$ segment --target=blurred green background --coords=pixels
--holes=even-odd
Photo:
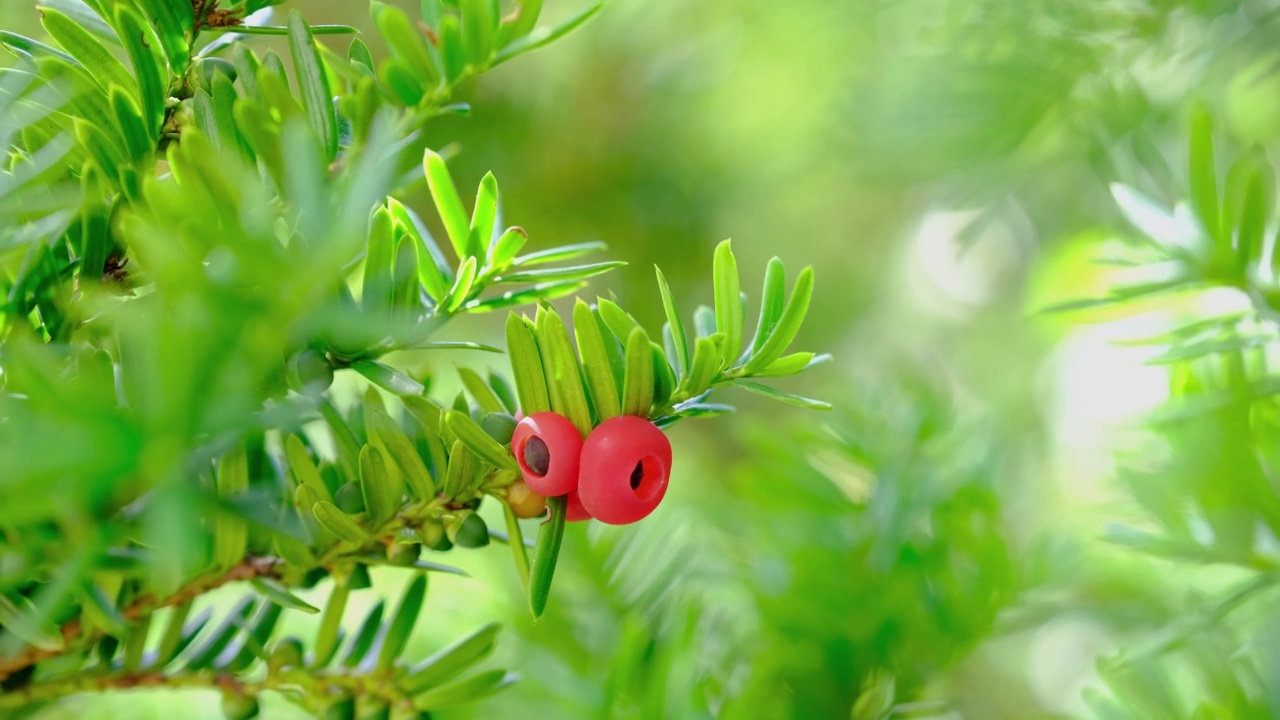
[[[593,286],[616,294],[651,326],[663,318],[652,267],[661,264],[681,302],[710,302],[710,251],[729,236],[751,288],[772,255],[817,269],[817,290],[800,346],[832,352],[837,360],[786,387],[837,404],[826,416],[734,397],[742,412],[726,419],[682,422],[671,432],[678,464],[667,501],[650,519],[634,528],[573,527],[566,540],[550,612],[532,624],[505,547],[453,554],[474,578],[435,577],[413,652],[426,654],[494,617],[507,625],[494,664],[518,670],[524,681],[496,697],[439,718],[858,718],[895,717],[1038,718],[1093,716],[1089,693],[1108,694],[1098,664],[1142,644],[1240,572],[1146,558],[1101,539],[1107,523],[1143,517],[1116,470],[1139,433],[1138,417],[1166,399],[1167,370],[1146,364],[1151,350],[1115,344],[1136,321],[1073,325],[1035,311],[1053,302],[1095,293],[1105,269],[1084,262],[1084,249],[1126,230],[1107,186],[1121,180],[1169,203],[1186,196],[1186,119],[1194,102],[1211,108],[1223,147],[1273,147],[1280,125],[1280,3],[1258,0],[787,0],[615,0],[586,27],[547,49],[501,67],[468,88],[471,117],[439,119],[429,130],[438,145],[458,143],[451,165],[462,188],[493,170],[504,190],[504,219],[527,229],[535,246],[600,239],[629,266]],[[152,692],[77,698],[39,717],[220,717],[215,694]],[[1232,684],[1191,661],[1173,677],[1169,713],[1119,715],[1173,718]],[[369,25],[363,3],[294,0],[311,21]],[[39,29],[31,2],[0,0],[3,24],[23,33]],[[388,570],[348,611],[351,618],[407,579]],[[450,327],[459,337],[499,339],[498,317]],[[1261,608],[1250,613],[1242,635],[1268,647],[1257,627],[1277,625]],[[1280,689],[1274,661],[1252,682],[1274,701]],[[297,716],[278,699],[264,706],[265,718]],[[1235,640],[1214,636],[1203,641],[1236,658]],[[546,10],[554,19],[577,8],[559,0]],[[427,197],[406,200],[429,216]]]

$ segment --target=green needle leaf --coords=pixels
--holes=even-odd
[[[461,0],[460,4],[463,38],[468,60],[475,68],[486,68],[493,52],[492,43],[497,20],[493,10],[497,5],[488,0]]]
[[[651,342],[642,327],[636,326],[631,331],[626,343],[625,358],[625,375],[621,414],[647,417],[653,403],[654,380]]]
[[[583,255],[606,250],[607,246],[601,242],[595,241],[586,243],[566,245],[532,253],[516,258],[511,265],[517,267],[555,262],[572,259]]]
[[[186,667],[191,670],[202,670],[212,667],[214,662],[230,643],[234,636],[239,633],[257,605],[256,600],[251,597],[243,597],[226,616],[223,621],[194,653],[186,663]]]
[[[369,228],[369,238],[364,267],[361,304],[366,313],[376,316],[389,310],[392,304],[393,280],[393,225],[391,213],[386,207],[379,207],[371,216]]]
[[[350,366],[375,384],[396,395],[403,396],[414,396],[421,395],[426,391],[423,385],[391,367],[379,362],[370,360],[358,360]]]
[[[137,83],[125,86],[138,88],[144,119],[149,137],[158,138],[165,111],[169,70],[163,66],[163,59],[157,57],[155,49],[159,44],[150,25],[140,18],[136,11],[126,4],[118,4],[115,11],[115,26],[118,30],[121,41],[131,61]]]
[[[173,660],[185,645],[184,640],[186,621],[194,601],[188,600],[173,606],[155,652],[155,659],[151,666],[156,669],[163,669]],[[192,623],[198,630],[204,627],[204,623]],[[195,633],[186,639],[187,644],[193,638]]]
[[[1208,112],[1202,108],[1197,108],[1192,121],[1190,151],[1190,182],[1193,207],[1203,223],[1210,237],[1219,237],[1224,229],[1219,210],[1211,124]]]
[[[463,384],[482,410],[487,413],[506,413],[507,409],[489,384],[476,372],[469,367],[459,366],[457,372]]]
[[[434,88],[440,81],[440,72],[428,48],[425,36],[416,29],[406,13],[397,7],[375,1],[370,3],[371,13],[379,32],[387,44],[393,56],[407,66],[417,78],[420,78],[429,89]]]
[[[367,613],[351,643],[348,652],[341,664],[347,667],[357,667],[362,663],[372,647],[381,629],[386,603],[380,599]]]
[[[582,280],[600,275],[627,264],[623,261],[608,261],[586,265],[516,272],[498,276],[494,281],[506,283],[541,282],[572,280]]]
[[[750,375],[769,366],[782,355],[800,329],[811,299],[813,287],[813,272],[811,267],[806,267],[801,271],[791,295],[778,321],[760,348],[743,367],[744,374]]]
[[[461,498],[469,488],[478,471],[478,459],[462,440],[455,440],[450,449],[448,459],[448,466],[443,491],[446,498],[455,499]]]
[[[395,661],[402,653],[415,625],[424,600],[427,586],[427,575],[422,573],[413,578],[408,585],[403,595],[399,606],[384,636],[376,667],[383,670],[391,668]]]
[[[367,409],[366,430],[369,434],[371,442],[386,454],[389,459],[398,467],[412,493],[421,500],[429,500],[435,497],[435,487],[427,468],[413,444],[393,418],[382,408],[375,407]]]
[[[226,569],[233,567],[243,560],[247,549],[249,528],[246,519],[227,510],[222,510],[215,520],[214,542],[215,546],[215,561],[219,567]],[[232,500],[244,494],[249,487],[249,467],[244,445],[238,445],[219,459],[216,476],[216,486],[219,497],[225,500]]]
[[[688,344],[685,329],[667,281],[660,268],[655,266],[656,273],[662,300],[669,327],[671,331],[675,355],[678,362],[677,367],[682,375],[689,371],[690,361]]]
[[[492,173],[486,173],[479,186],[469,229],[468,254],[479,259],[485,258],[493,238],[498,206],[498,185]],[[487,5],[488,0],[479,0]]]
[[[711,337],[700,337],[696,340],[694,356],[689,373],[682,379],[679,389],[685,397],[696,397],[709,389],[717,373],[721,360],[721,356],[714,337],[719,337],[718,333]]]
[[[329,490],[300,438],[290,433],[285,439],[284,443],[286,460],[295,481],[298,485],[304,485],[309,487],[317,493],[319,499],[331,502],[333,499]]]
[[[446,312],[451,312],[456,310],[468,299],[477,275],[477,258],[473,256],[468,256],[459,269],[457,277],[453,286],[449,291],[445,298],[440,301],[441,308]]]
[[[53,629],[39,622],[40,613],[30,600],[19,595],[16,601],[6,594],[0,594],[0,626],[33,647],[48,651],[59,651],[63,649],[64,643],[62,636]]]
[[[397,489],[397,484],[393,480],[382,452],[372,445],[367,445],[361,450],[360,461],[361,468],[360,479],[362,492],[371,524],[375,527],[381,526],[395,514],[402,502]]]
[[[140,0],[139,5],[154,25],[159,39],[173,73],[180,76],[185,72],[190,62],[190,49],[185,33],[194,25],[193,7],[187,2],[174,2],[170,0]]]
[[[332,162],[336,156],[338,144],[337,119],[327,74],[317,50],[311,30],[297,9],[290,11],[288,23],[289,42],[295,70],[295,75],[309,121],[324,149],[326,162]]]
[[[621,413],[621,404],[618,388],[618,380],[615,376],[610,358],[594,312],[583,300],[577,299],[573,312],[575,335],[582,366],[598,421],[603,421]]]
[[[785,270],[782,261],[774,256],[767,265],[763,284],[761,309],[757,327],[750,351],[750,355],[755,355],[768,337],[781,317],[785,304]]]
[[[532,569],[529,594],[530,600],[530,608],[535,619],[541,617],[546,607],[563,537],[566,518],[567,495],[548,499],[550,517],[541,524],[535,548],[534,564]]]
[[[207,28],[202,28],[202,32],[207,31],[217,33],[225,33],[237,35],[255,35],[282,36],[290,34],[292,28],[285,26],[254,26],[242,24],[233,26]],[[341,35],[358,33],[358,29],[352,26],[339,24],[310,25],[309,29],[312,35]]]
[[[510,266],[517,253],[522,249],[528,239],[526,231],[519,227],[511,227],[506,230],[493,245],[489,255],[489,265],[499,271],[504,270]]]
[[[522,54],[545,46],[568,34],[591,18],[596,13],[603,8],[606,0],[598,0],[594,3],[554,28],[540,28],[509,44],[495,56],[491,64],[495,66]]]
[[[421,695],[414,700],[414,708],[421,710],[429,710],[461,704],[469,704],[496,693],[519,680],[517,673],[497,669],[483,672],[451,684],[439,687]]]
[[[621,344],[626,344],[633,330],[639,326],[636,320],[615,303],[609,300],[600,298],[597,304],[598,313],[610,331]]]
[[[130,159],[137,162],[149,156],[153,150],[153,143],[146,130],[141,112],[130,94],[119,86],[112,86],[109,97],[121,136],[125,142]]]
[[[470,232],[470,222],[444,160],[440,155],[429,149],[424,152],[424,170],[434,202],[459,261],[464,261],[468,256],[468,243]]]
[[[522,530],[517,517],[511,506],[504,502],[502,504],[508,536],[508,543],[512,550],[514,560],[522,585],[527,593],[530,587],[530,566]]]
[[[313,646],[316,667],[323,667],[329,663],[337,649],[342,620],[345,611],[350,589],[346,578],[336,578],[325,607]]]
[[[779,377],[793,375],[816,366],[830,361],[833,357],[828,354],[816,355],[810,352],[802,352],[783,356],[764,369],[754,374],[754,377]]]
[[[534,30],[543,5],[543,0],[520,0],[518,4],[518,15],[511,30],[511,37],[517,39],[524,37]]]
[[[370,539],[368,534],[356,521],[333,504],[326,501],[320,501],[315,504],[312,511],[319,525],[339,539],[350,542],[363,543]]]
[[[564,322],[556,311],[540,309],[537,331],[544,370],[551,400],[552,409],[568,418],[585,437],[593,427],[590,408],[582,381],[581,370]]]
[[[358,458],[360,450],[360,444],[352,431],[332,404],[323,398],[319,404],[318,409],[328,426],[336,448],[338,462],[341,467],[343,475],[348,478],[355,478],[358,472]]]
[[[519,466],[510,453],[487,433],[465,413],[452,409],[444,417],[444,422],[449,431],[472,452],[479,458],[498,468],[519,472]]]
[[[397,232],[404,232],[419,243],[426,252],[419,252],[419,279],[429,296],[438,303],[445,298],[453,283],[452,269],[439,246],[422,224],[419,218],[403,204],[393,198],[388,198],[387,205],[394,219]]]
[[[42,24],[49,35],[71,56],[82,66],[86,68],[106,93],[113,85],[123,88],[131,94],[137,90],[138,84],[122,63],[91,33],[69,16],[52,8],[41,8]]]
[[[807,398],[782,391],[763,384],[749,381],[738,381],[735,385],[757,394],[797,406],[818,410],[832,410],[832,405],[828,402]]]
[[[269,578],[256,578],[251,581],[252,586],[268,600],[284,608],[298,610],[308,614],[320,614],[320,609],[306,602],[290,592],[283,584]]]
[[[551,405],[545,375],[537,342],[533,333],[526,320],[512,312],[508,316],[506,323],[506,337],[513,375],[519,400],[520,407],[526,415],[551,410]]]
[[[401,686],[409,695],[416,695],[449,681],[491,655],[496,645],[496,638],[501,629],[500,623],[490,623],[437,652],[410,669]],[[522,542],[518,547],[523,548]]]
[[[718,331],[726,334],[722,349],[721,367],[728,368],[734,365],[741,350],[744,319],[742,305],[739,274],[736,259],[731,249],[730,240],[725,240],[718,245],[714,257],[714,293],[716,324]]]

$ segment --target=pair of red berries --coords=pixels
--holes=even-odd
[[[551,412],[539,412],[521,419],[512,436],[511,447],[529,490],[547,497],[568,496],[567,520],[596,519],[604,523],[618,525],[633,523],[649,515],[661,502],[668,486],[672,457],[671,445],[664,433],[646,419],[635,416],[619,416],[608,419],[593,429],[584,442],[577,428],[564,416]]]

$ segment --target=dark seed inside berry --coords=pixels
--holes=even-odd
[[[638,489],[643,479],[644,473],[643,462],[638,462],[632,472],[630,478],[630,485],[633,490]]]
[[[535,437],[528,439],[524,449],[524,460],[527,467],[539,476],[545,475],[549,469],[550,457],[549,449],[542,439]]]

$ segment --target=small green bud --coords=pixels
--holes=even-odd
[[[517,423],[514,417],[506,413],[488,413],[481,420],[481,427],[488,435],[505,446],[510,443]]]
[[[459,546],[467,548],[478,548],[488,545],[490,540],[486,523],[481,517],[473,512],[459,512],[457,519],[447,525],[446,529],[451,541]]]
[[[271,672],[276,672],[282,668],[302,666],[303,662],[304,646],[298,638],[292,636],[281,639],[273,648],[270,658],[269,667]]]
[[[335,497],[335,505],[344,512],[352,515],[361,513],[365,511],[365,504],[362,489],[357,483],[348,482],[339,487]]]
[[[360,564],[355,564],[347,580],[348,589],[352,591],[366,589],[372,587],[372,583],[367,566]]]
[[[221,73],[233,82],[237,79],[237,72],[234,64],[222,58],[212,57],[207,57],[200,60],[198,66],[199,78],[203,86],[207,88],[211,86],[215,75]]]
[[[355,698],[349,695],[345,695],[328,706],[321,717],[325,720],[354,720],[356,713]]]
[[[326,356],[317,350],[307,348],[291,355],[288,362],[288,379],[290,387],[300,393],[310,395],[317,395],[330,387],[334,378],[334,370]]]
[[[445,531],[444,525],[441,522],[434,520],[424,522],[419,532],[419,536],[425,546],[435,551],[442,552],[451,549],[453,544],[448,537]]]
[[[259,715],[259,704],[256,698],[232,693],[223,693],[221,708],[227,720],[251,720]]]
[[[391,564],[403,566],[411,566],[419,559],[421,552],[422,546],[416,542],[411,544],[395,544],[388,547],[388,560]]]

